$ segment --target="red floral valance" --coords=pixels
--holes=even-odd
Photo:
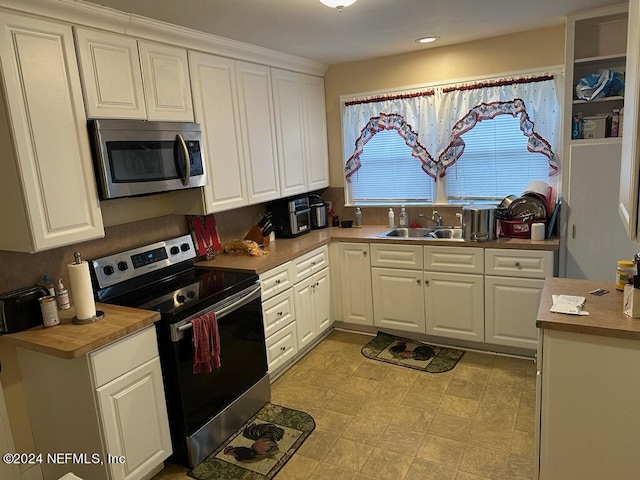
[[[365,99],[355,100],[345,102],[345,106],[349,106],[381,102],[393,100],[401,100],[435,95],[435,90],[430,90],[428,91],[411,93],[409,94],[387,95],[383,96],[378,96]]]

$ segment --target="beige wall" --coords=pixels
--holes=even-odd
[[[475,77],[563,64],[564,60],[564,25],[496,37],[464,44],[434,48],[412,53],[334,65],[329,68],[325,75],[325,87],[327,111],[329,157],[332,187],[343,187],[343,165],[341,155],[341,123],[339,97],[343,95],[436,82],[445,82],[470,77]]]

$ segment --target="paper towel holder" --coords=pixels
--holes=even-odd
[[[93,323],[102,320],[105,316],[105,312],[98,310],[96,310],[96,315],[83,319],[81,319],[76,316],[73,316],[72,323],[77,325],[81,325]],[[74,254],[75,264],[78,265],[82,263],[81,257],[80,253],[76,251]]]
[[[104,311],[96,310],[96,315],[93,316],[86,319],[80,319],[76,316],[73,317],[72,322],[73,324],[80,325],[92,323],[102,320],[105,316],[105,315]]]

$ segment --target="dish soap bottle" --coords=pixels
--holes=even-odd
[[[356,208],[355,217],[355,227],[362,227],[362,213],[359,207]]]
[[[393,228],[395,225],[394,213],[392,208],[389,208],[388,217],[388,227]]]
[[[59,310],[65,310],[70,308],[70,304],[68,290],[64,286],[61,279],[59,279],[56,290],[56,296]]]
[[[407,214],[404,206],[401,206],[401,210],[399,218],[399,227],[406,228],[408,227],[408,216]]]

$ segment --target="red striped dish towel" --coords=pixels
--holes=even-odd
[[[221,364],[220,359],[220,340],[216,317],[214,312],[209,312],[195,318],[191,321],[193,328],[193,373],[210,373],[215,368],[220,368]]]

